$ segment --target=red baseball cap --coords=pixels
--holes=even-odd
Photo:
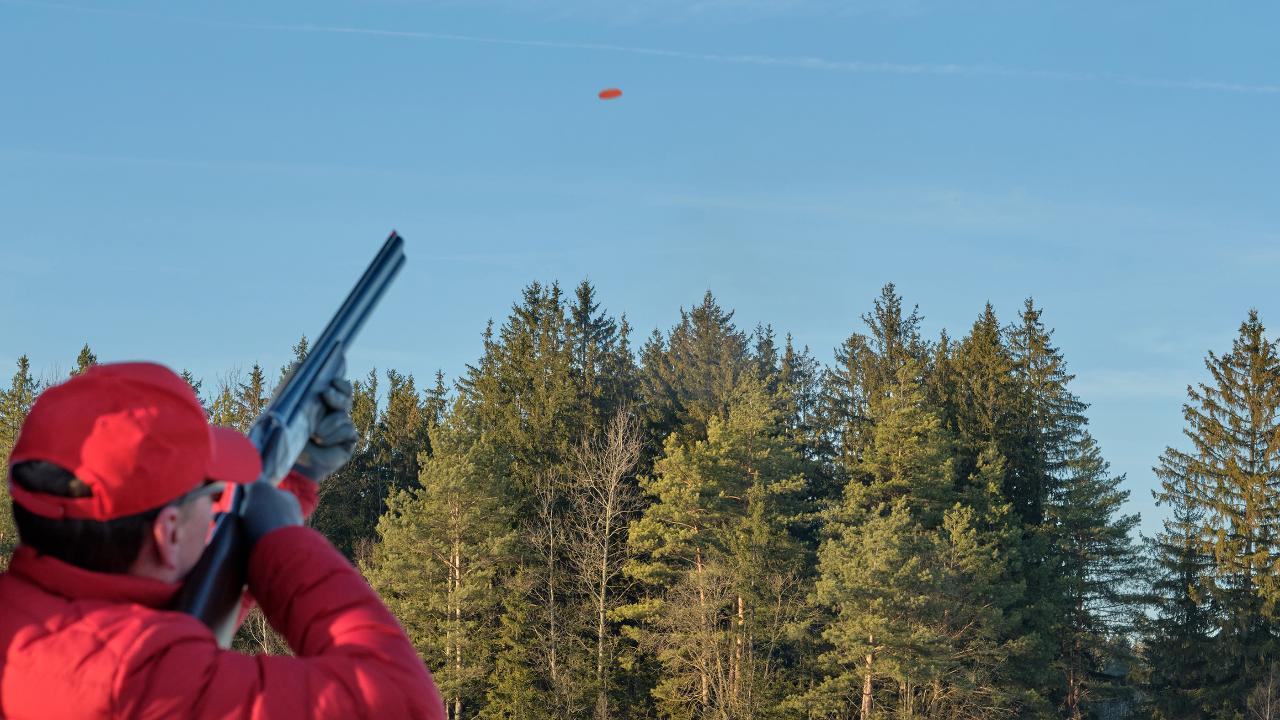
[[[24,461],[46,461],[68,470],[92,489],[92,497],[70,498],[35,492],[14,484],[10,471],[9,485],[12,499],[30,512],[44,517],[107,520],[133,515],[166,505],[210,479],[236,483],[254,482],[261,473],[261,459],[255,446],[236,429],[210,425],[199,401],[188,384],[170,369],[154,363],[97,364],[83,373],[40,394],[26,418],[9,461],[10,467]]]

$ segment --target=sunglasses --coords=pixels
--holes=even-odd
[[[173,504],[180,505],[193,501],[202,497],[209,496],[215,504],[221,500],[223,492],[227,489],[227,483],[223,481],[207,481],[206,483],[179,497]]]

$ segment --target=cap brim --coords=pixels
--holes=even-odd
[[[209,479],[241,484],[255,481],[262,473],[262,463],[258,450],[244,434],[232,428],[211,426],[212,450],[211,457],[206,473]]]

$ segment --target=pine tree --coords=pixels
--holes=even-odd
[[[1080,448],[1086,422],[1084,415],[1085,405],[1067,386],[1075,377],[1068,372],[1061,350],[1052,344],[1052,332],[1041,322],[1042,311],[1028,298],[1018,322],[1006,328],[1018,403],[1012,418],[1011,439],[1004,446],[1006,469],[1002,490],[1021,529],[1019,573],[1026,587],[1017,636],[1021,639],[1020,654],[1011,667],[1010,683],[1023,689],[1026,704],[1042,713],[1065,699],[1061,676],[1050,669],[1063,649],[1055,640],[1058,622],[1069,600],[1065,598],[1053,554],[1058,543],[1053,527],[1045,523],[1049,497],[1070,474],[1069,463]]]
[[[1160,477],[1183,487],[1199,518],[1197,551],[1211,558],[1203,601],[1218,615],[1213,634],[1221,668],[1233,668],[1214,682],[1204,702],[1216,713],[1243,713],[1245,696],[1267,671],[1267,662],[1278,650],[1277,604],[1280,600],[1280,583],[1274,570],[1280,550],[1276,519],[1280,514],[1280,360],[1275,342],[1268,340],[1257,312],[1251,310],[1228,354],[1220,357],[1211,351],[1204,362],[1212,380],[1187,389],[1189,401],[1183,408],[1190,450],[1166,449],[1160,460]]]
[[[853,333],[835,352],[835,365],[825,373],[819,412],[826,436],[827,455],[833,459],[836,467],[846,481],[859,471],[874,434],[871,412],[871,404],[896,385],[899,372],[907,363],[912,363],[918,373],[924,373],[928,350],[919,333],[920,316],[917,309],[904,316],[902,300],[893,284],[888,283],[874,302],[873,311],[861,317],[870,334]]]
[[[1053,561],[1060,611],[1054,634],[1060,644],[1057,665],[1065,681],[1064,709],[1072,720],[1085,718],[1088,705],[1124,694],[1125,689],[1107,680],[1110,665],[1116,662],[1114,651],[1118,639],[1132,630],[1132,616],[1138,602],[1136,580],[1140,574],[1140,558],[1130,537],[1140,518],[1120,512],[1130,493],[1120,488],[1125,477],[1109,475],[1109,467],[1096,444],[1086,433],[1068,464],[1069,475],[1052,492],[1045,508],[1054,543],[1050,555]]]
[[[577,288],[573,304],[568,309],[568,323],[566,327],[566,339],[572,352],[572,369],[581,397],[580,401],[589,412],[583,423],[592,433],[602,428],[634,394],[636,381],[634,362],[625,344],[625,335],[630,332],[624,318],[621,326],[602,309],[596,299],[596,289],[585,279]]]
[[[218,379],[218,388],[208,403],[207,412],[211,424],[240,429],[243,421],[243,414],[238,396],[240,391],[242,374],[239,369],[233,369]]]
[[[993,447],[1004,457],[1016,454],[1016,424],[1018,406],[1017,385],[1013,374],[1014,362],[1003,341],[1001,328],[991,305],[987,304],[983,313],[973,325],[970,334],[961,341],[946,362],[952,373],[954,389],[950,397],[955,428],[959,442],[957,468],[960,477],[967,478],[974,472],[979,454],[989,447]]]
[[[552,694],[539,687],[538,679],[532,669],[535,664],[530,647],[535,644],[530,630],[537,626],[532,620],[526,599],[529,593],[529,581],[518,572],[509,584],[514,591],[505,594],[495,642],[496,652],[483,710],[475,716],[487,720],[550,720],[570,716],[555,713]]]
[[[32,376],[28,357],[24,355],[18,359],[16,370],[7,389],[0,391],[0,457],[5,458],[6,466],[28,412],[42,389],[39,382]],[[12,516],[7,482],[0,484],[0,571],[7,567],[9,558],[17,544],[17,533]]]
[[[705,438],[709,421],[712,417],[725,418],[735,389],[744,373],[752,372],[754,364],[748,346],[748,339],[733,323],[733,312],[722,310],[708,290],[701,304],[688,311],[681,309],[681,319],[666,338],[656,329],[641,353],[641,393],[654,440],[661,443],[671,432],[679,432],[686,443]]]
[[[881,386],[869,399],[866,418],[874,429],[855,474],[847,484],[841,504],[832,510],[827,527],[830,538],[820,549],[816,600],[834,614],[823,635],[832,648],[824,655],[830,672],[814,696],[825,709],[844,713],[841,703],[855,697],[862,718],[872,717],[878,687],[907,680],[907,667],[926,661],[921,634],[929,596],[931,531],[939,526],[952,489],[951,440],[942,429],[939,417],[925,405],[917,363],[902,365],[892,387]],[[890,702],[895,707],[909,700],[900,695]]]
[[[525,591],[512,580],[518,572],[527,582],[528,595],[521,600],[535,624],[529,635],[537,640],[536,651],[524,656],[541,687],[550,690],[554,710],[591,705],[585,600],[568,580],[565,529],[570,505],[565,479],[572,474],[572,454],[582,439],[599,430],[602,412],[627,399],[629,351],[613,320],[600,311],[589,285],[580,285],[575,305],[566,308],[558,286],[532,283],[502,326],[495,333],[492,322],[484,334],[484,353],[459,382],[457,400],[448,422],[456,427],[460,445],[468,449],[477,476],[500,493],[500,501],[510,508],[517,539],[502,557],[494,559],[501,579],[497,598],[514,607],[518,602],[506,594]],[[621,376],[610,375],[621,367]]]
[[[189,370],[185,369],[181,371],[180,375],[190,388],[205,409],[207,415],[208,409],[201,394],[202,381],[195,378]]]
[[[236,412],[234,426],[243,432],[247,432],[269,402],[268,392],[264,370],[259,364],[255,363],[251,369],[247,379],[238,386],[235,396]]]
[[[828,671],[824,682],[807,696],[829,712],[846,713],[857,706],[861,717],[873,717],[878,703],[906,717],[1000,717],[1012,713],[1018,699],[1000,683],[1000,674],[1009,655],[1007,610],[1018,602],[1021,586],[1009,576],[1014,535],[1008,521],[1009,508],[998,493],[1004,462],[993,449],[982,454],[971,482],[959,486],[954,480],[954,442],[928,398],[918,359],[900,365],[895,384],[876,394],[870,406],[875,431],[857,477],[846,486],[842,504],[830,511],[828,538],[820,550],[817,600],[833,613],[823,634],[831,647],[824,655]]]
[[[769,716],[783,700],[782,657],[789,639],[786,635],[802,602],[807,553],[794,532],[795,521],[806,509],[806,464],[782,433],[780,419],[758,378],[744,375],[724,420],[714,415],[708,419],[707,438],[687,446],[673,433],[651,477],[641,481],[645,492],[655,500],[632,525],[629,543],[639,558],[627,566],[627,574],[649,587],[647,598],[620,612],[638,622],[631,632],[642,650],[655,658],[665,670],[654,692],[663,713],[671,717],[755,718]]]
[[[75,369],[71,372],[71,376],[75,376],[82,373],[93,365],[97,364],[97,357],[91,350],[87,342],[82,348],[77,356]]]
[[[465,440],[447,423],[436,431],[437,450],[422,469],[421,487],[411,492],[402,491],[388,498],[388,509],[378,524],[378,542],[363,569],[371,584],[397,616],[422,656],[430,659],[451,720],[475,717],[488,693],[498,647],[492,621],[500,612],[504,598],[495,591],[494,583],[500,578],[502,559],[511,552],[511,513],[498,492],[477,470]]]
[[[293,356],[289,363],[281,367],[279,378],[277,385],[283,383],[293,369],[305,359],[309,351],[309,342],[304,334],[299,340],[291,349]]]
[[[1201,543],[1206,511],[1195,496],[1195,480],[1181,472],[1166,453],[1154,470],[1161,481],[1161,491],[1152,491],[1158,504],[1168,507],[1168,516],[1163,523],[1163,531],[1150,542],[1149,553],[1155,565],[1151,591],[1153,616],[1141,623],[1146,669],[1146,689],[1150,696],[1155,718],[1159,720],[1191,720],[1209,715],[1204,699],[1211,691],[1216,668],[1221,667],[1221,661],[1214,657],[1213,634],[1217,616],[1206,591],[1213,559]]]

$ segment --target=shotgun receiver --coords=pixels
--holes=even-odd
[[[291,469],[304,448],[312,432],[310,411],[320,400],[318,396],[345,367],[345,352],[405,262],[403,239],[394,230],[301,363],[292,372],[257,419],[247,435],[263,457],[263,472],[257,481],[278,484]],[[236,492],[229,511],[219,516],[210,541],[197,564],[188,575],[175,601],[175,609],[194,616],[212,629],[221,647],[228,647],[235,630],[246,580],[249,548],[239,520],[244,498],[242,493]]]

